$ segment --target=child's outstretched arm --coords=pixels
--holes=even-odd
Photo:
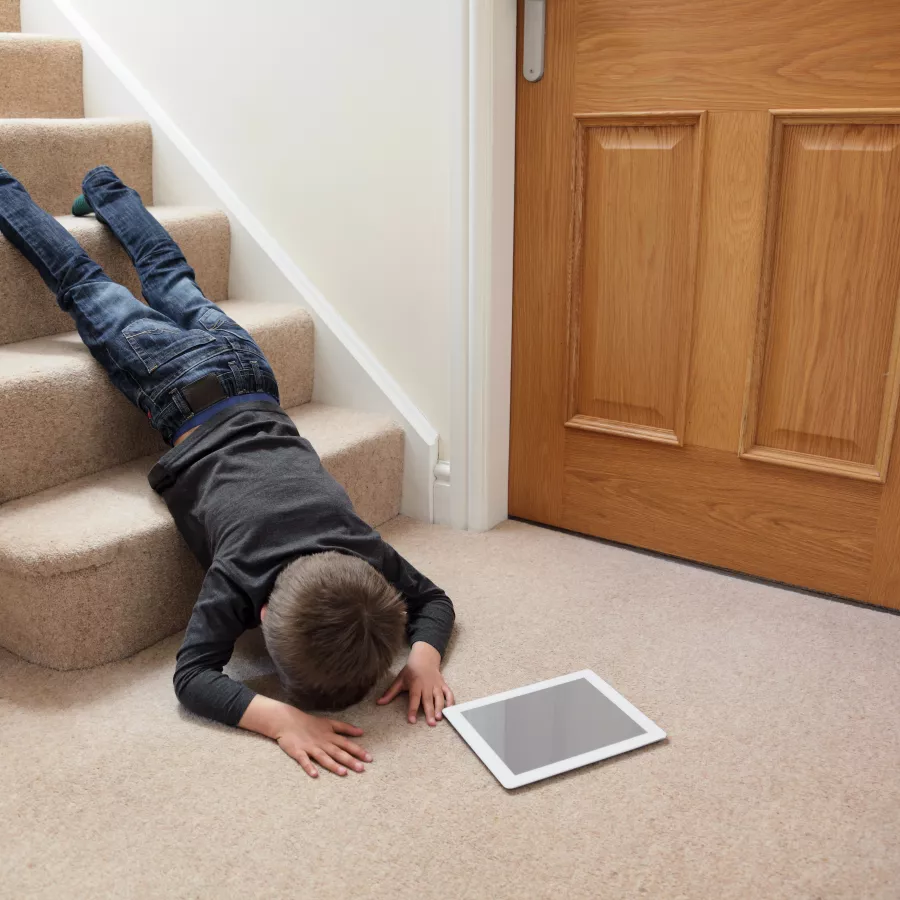
[[[419,707],[423,709],[428,724],[434,726],[442,717],[443,708],[454,703],[453,693],[446,683],[440,670],[442,659],[451,635],[455,617],[453,605],[449,597],[387,544],[384,544],[385,552],[383,574],[403,595],[407,605],[408,615],[407,633],[411,648],[407,663],[387,691],[377,702],[380,706],[390,702],[404,690],[409,694],[408,717],[411,724],[415,724]]]
[[[246,630],[256,624],[251,603],[214,562],[207,572],[178,654],[173,680],[176,696],[185,707],[194,713],[224,724],[236,726],[255,695],[254,691],[223,674],[223,668],[230,661],[237,638]]]

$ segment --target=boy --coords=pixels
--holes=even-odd
[[[162,496],[186,542],[207,571],[178,656],[173,683],[180,702],[195,713],[269,736],[312,777],[319,775],[315,763],[339,775],[362,770],[371,757],[355,740],[363,731],[345,723],[307,714],[295,706],[258,695],[223,674],[239,634],[261,624],[266,645],[289,699],[312,708],[340,709],[359,701],[387,670],[406,635],[411,646],[407,664],[378,702],[385,705],[403,690],[409,691],[408,720],[414,724],[420,705],[430,726],[454,700],[439,668],[455,620],[448,596],[412,567],[355,514],[346,493],[322,467],[317,455],[280,407],[277,383],[268,361],[247,332],[203,296],[180,249],[132,191],[105,165],[88,172],[73,212],[83,215],[91,211],[114,232],[137,269],[148,308],[109,278],[54,218],[36,206],[23,187],[0,165],[0,231],[34,265],[116,387],[142,410],[171,447],[148,475],[152,487]]]

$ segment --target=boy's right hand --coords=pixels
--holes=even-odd
[[[282,750],[299,763],[310,777],[318,777],[318,771],[312,760],[338,775],[345,776],[349,768],[359,772],[364,771],[363,761],[372,762],[372,756],[347,736],[360,737],[363,733],[361,729],[346,723],[307,714],[293,707],[287,707],[290,711],[284,726],[275,738]]]
[[[277,741],[282,750],[299,763],[310,777],[318,777],[318,771],[313,761],[340,776],[345,776],[349,769],[359,772],[364,771],[363,762],[372,762],[371,755],[349,738],[362,736],[362,730],[350,724],[308,714],[290,705],[257,695],[251,703],[240,722],[241,727],[263,734]]]

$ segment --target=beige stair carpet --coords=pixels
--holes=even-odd
[[[182,541],[166,508],[145,479],[157,456],[151,457],[0,506],[0,644],[29,660],[59,669],[84,668],[128,656],[185,626],[203,575]],[[345,486],[361,517],[377,524],[398,515],[402,479],[403,431],[384,418],[309,403],[288,411],[301,431],[316,447],[326,467]]]
[[[15,428],[0,430],[0,503],[30,494],[129,460],[166,447],[155,431],[148,426],[145,415],[120,394],[74,332],[0,346],[0,421],[17,423]],[[309,402],[312,396],[314,332],[311,316],[296,304],[229,301],[222,303],[222,309],[244,325],[260,345],[272,365],[279,382],[282,404],[290,407]]]
[[[0,119],[0,162],[23,183],[37,203],[53,215],[69,214],[73,199],[80,193],[83,176],[92,168],[102,164],[110,165],[122,179],[140,193],[145,205],[152,206],[152,138],[150,126],[146,122],[112,119]]]
[[[179,636],[124,662],[81,673],[53,674],[0,654],[0,833],[4,896],[54,900],[109,896],[203,900],[348,900],[632,900],[897,900],[900,881],[900,616],[805,595],[518,523],[476,536],[398,520],[382,530],[386,538],[455,598],[459,625],[444,672],[462,701],[589,666],[668,731],[669,741],[508,794],[445,722],[434,730],[406,724],[401,706],[376,709],[370,698],[344,716],[362,727],[374,761],[363,775],[310,779],[270,741],[181,713],[170,685]],[[278,691],[255,631],[241,645],[229,671],[258,689]]]
[[[0,0],[0,32],[16,32],[20,31],[20,23],[19,0]]]
[[[61,669],[84,668],[127,656],[184,627],[202,576],[163,505],[147,484],[146,474],[165,447],[142,415],[114,390],[34,271],[11,246],[0,238],[0,495],[0,645],[36,662]],[[138,295],[137,274],[108,230],[92,217],[77,219],[67,215],[87,170],[107,163],[152,205],[152,129],[143,121],[82,118],[81,49],[76,42],[33,36],[0,36],[0,162],[19,178],[39,204],[56,216],[110,275]],[[203,290],[255,336],[278,375],[282,403],[353,499],[361,515],[375,525],[395,516],[400,507],[404,438],[400,428],[380,417],[310,404],[314,367],[314,323],[298,304],[273,303],[265,297],[228,297],[230,238],[227,216],[218,211],[169,208],[152,210],[184,250]],[[0,0],[0,27],[18,28],[18,3]]]
[[[0,237],[0,345],[73,331],[72,318],[57,307],[55,299],[37,273],[17,249]],[[199,285],[207,297],[217,304],[227,299],[229,271],[229,223],[226,215],[220,211],[185,207],[155,207],[150,210],[177,242],[195,271]],[[58,219],[112,279],[124,285],[140,299],[140,286],[135,269],[110,230],[91,216],[80,219],[67,214]]]
[[[34,117],[57,118],[75,118],[83,116],[82,65],[82,50],[79,41],[43,36],[16,34],[0,34],[0,118]]]

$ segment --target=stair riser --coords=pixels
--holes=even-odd
[[[400,515],[404,458],[404,436],[402,430],[397,428],[368,442],[365,451],[365,467],[361,462],[359,448],[355,447],[324,457],[325,465],[334,478],[347,489],[358,514],[366,521],[374,525],[379,525]]]
[[[79,42],[26,37],[0,38],[0,118],[40,117],[45,118],[77,118],[84,116],[82,80],[82,50]]]
[[[152,134],[149,124],[142,122],[83,119],[8,119],[0,121],[0,161],[26,188],[37,203],[53,215],[63,215],[70,211],[72,201],[80,193],[82,179],[89,170],[101,164],[110,165],[122,179],[140,193],[146,206],[152,205]]]
[[[34,269],[12,245],[0,236],[0,345],[71,331],[74,327],[71,318],[59,309],[54,298]],[[198,282],[206,295],[215,303],[224,302],[228,292],[230,236],[228,220],[224,213],[199,211],[194,216],[163,210],[158,213],[161,221],[185,253],[186,258],[196,271]],[[125,285],[134,295],[140,297],[140,286],[134,267],[109,230],[91,217],[79,220],[67,215],[61,221],[113,280]]]
[[[46,577],[16,574],[0,570],[0,645],[29,661],[61,670],[85,668],[122,659],[185,627],[203,575],[178,534],[173,521],[152,516],[147,534],[132,535],[112,551],[110,560],[104,564]],[[376,526],[398,515],[403,463],[403,433],[397,428],[334,455],[323,455],[324,464],[347,490],[360,516]]]
[[[42,370],[40,374],[23,373],[0,390],[0,422],[14,423],[14,427],[0,429],[0,503],[37,492],[166,448],[141,412],[129,403],[110,383],[103,369],[90,356],[74,335],[71,340],[47,344],[46,354],[56,353],[65,366],[53,372]],[[275,369],[282,393],[282,405],[291,406],[309,402],[312,393],[314,341],[312,319],[298,308],[292,316],[251,331]]]
[[[0,32],[20,32],[19,0],[0,0]]]
[[[62,670],[86,668],[125,658],[185,627],[202,581],[202,570],[173,527],[149,536],[138,545],[128,547],[107,565],[44,579],[22,579],[0,571],[0,618],[3,622],[0,645],[30,662]]]

